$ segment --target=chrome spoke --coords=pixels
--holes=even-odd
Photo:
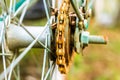
[[[12,10],[13,0],[10,0],[9,12],[10,16],[12,12]]]
[[[2,29],[0,35],[0,43],[2,43],[4,32],[4,24],[1,23],[2,27],[1,25]]]
[[[20,80],[20,64],[18,62],[17,69],[17,76],[18,74],[17,79],[18,80]]]
[[[14,70],[13,69],[13,65],[11,65],[11,68],[8,76],[8,80],[11,80],[12,73]],[[15,55],[11,63],[14,62],[14,61],[16,57]],[[10,65],[10,62],[9,63]]]
[[[25,28],[23,24],[20,24],[20,25],[30,36],[34,39],[36,38]],[[43,46],[43,48],[47,49],[47,51],[51,52],[52,54],[52,52],[49,48],[45,47],[45,46],[42,42],[37,40],[37,44],[38,43]],[[49,20],[45,26],[46,28],[44,29],[47,29],[49,25],[48,26],[49,22]],[[16,19],[17,21],[19,20],[17,19]]]
[[[3,29],[1,33],[1,39],[2,51],[2,56],[3,64],[4,72],[5,80],[7,80],[6,67],[6,63],[5,50],[5,26],[6,28],[5,20],[3,21],[4,25],[2,27]]]
[[[48,70],[44,79],[42,80],[47,80],[47,79],[50,74],[50,71],[51,73],[53,66],[54,68],[53,64],[50,64],[50,66]]]
[[[17,9],[17,11],[15,7],[15,12],[13,16],[14,17],[16,17],[19,12],[24,8],[25,8],[26,5],[28,5],[29,0],[27,0],[20,2],[19,4],[19,1],[16,5],[18,4],[20,5]]]
[[[4,46],[4,42],[2,42],[2,55],[3,53],[2,57],[3,61],[4,72],[5,80],[7,80],[7,76],[6,69],[6,61],[4,53],[5,54]]]
[[[11,69],[8,76],[8,79],[10,79],[12,75],[11,75],[13,71],[13,74],[16,80],[17,80],[17,74],[13,67],[13,65],[11,65]],[[9,61],[11,60],[7,60],[7,61],[9,65],[14,62],[16,58],[16,53],[13,58],[12,62]]]
[[[23,10],[21,16],[19,20],[20,25],[21,24],[23,20],[28,7],[29,1],[30,0],[26,0],[26,5]]]
[[[42,71],[42,75],[41,80],[45,79],[44,78],[45,68],[47,56],[47,50],[45,48],[44,52],[43,65]],[[47,39],[48,41],[47,37],[49,36],[46,35],[45,47],[47,47],[47,42],[48,44]]]
[[[4,7],[3,10],[4,8],[7,14],[9,13],[8,9],[7,2],[6,0],[3,0],[3,5]]]
[[[2,28],[0,35],[0,41],[2,44],[2,53],[0,55],[2,55],[3,60],[3,64],[4,70],[0,75],[0,80],[6,79],[4,80],[11,80],[15,75],[15,79],[18,80],[20,80],[20,67],[19,63],[32,47],[37,43],[40,43],[38,44],[44,47],[41,47],[45,49],[44,52],[43,66],[42,71],[42,75],[41,80],[45,80],[52,77],[51,72],[52,74],[54,70],[53,70],[55,66],[54,67],[53,62],[50,62],[49,58],[48,61],[47,60],[47,58],[51,57],[49,55],[48,57],[48,52],[53,53],[50,48],[49,45],[50,47],[50,42],[51,42],[50,40],[52,32],[49,31],[51,31],[50,26],[51,21],[52,23],[52,18],[50,17],[49,12],[47,6],[47,0],[42,1],[44,2],[44,4],[46,12],[47,20],[48,20],[47,24],[46,24],[44,29],[42,33],[41,31],[40,34],[38,34],[36,38],[30,31],[26,29],[22,23],[23,19],[27,9],[29,2],[29,0],[25,0],[17,9],[17,11],[15,7],[16,7],[16,2],[18,1],[14,0],[10,0],[9,7],[6,3],[7,0],[4,0],[5,5],[4,3],[3,7],[5,8],[3,14],[4,12],[4,18],[5,16],[4,23],[5,26],[3,27]],[[31,42],[32,43],[28,45],[26,49],[22,52],[21,52],[19,56],[14,55],[16,54],[11,54],[10,55],[8,46],[12,44],[7,43],[9,44],[7,45],[5,38],[6,40],[5,32],[6,26],[8,29],[10,25],[11,26],[12,22],[13,23],[15,22],[24,29],[25,33],[27,32],[31,37],[30,38],[32,37]],[[39,40],[38,40],[45,31],[46,31],[46,35],[45,33],[46,38],[45,42],[43,42]],[[15,56],[13,57],[12,57],[12,61],[10,60],[7,62],[9,66],[6,69],[6,56]],[[21,10],[22,12],[22,13],[19,19],[16,19],[17,14],[20,12]],[[49,68],[48,70],[45,74],[46,68],[48,66]],[[50,65],[47,65],[46,67],[47,61]],[[9,33],[6,34],[9,35]],[[7,38],[9,38],[8,35]],[[3,38],[4,40],[4,41],[2,40]],[[12,50],[11,47],[10,50]],[[12,76],[13,73],[14,76]],[[7,49],[8,47],[8,51]],[[55,8],[55,5],[54,6]]]
[[[48,11],[47,4],[46,0],[43,0],[43,3],[44,5],[47,18],[48,22],[50,19],[49,12]]]
[[[10,71],[11,66],[13,66],[13,69],[21,60],[28,52],[34,45],[37,41],[38,39],[41,35],[41,32],[32,43],[19,55],[13,63],[11,63],[11,65],[7,68],[6,73],[7,75]],[[1,73],[0,78],[0,80],[4,79],[4,73]]]

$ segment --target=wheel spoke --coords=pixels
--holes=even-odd
[[[49,12],[48,11],[47,4],[46,0],[43,0],[43,3],[44,5],[47,18],[48,22],[50,19]]]
[[[15,70],[14,69],[13,65],[11,65],[11,69],[8,76],[8,80],[11,80],[12,73],[13,71],[13,74],[16,80],[17,80],[17,74]],[[13,58],[12,62],[9,61],[11,60],[7,60],[7,61],[9,65],[14,62],[16,58],[16,53]]]
[[[44,79],[42,80],[47,80],[47,79],[49,75],[52,70],[53,66],[54,68],[53,64],[50,64],[50,66],[48,70]]]
[[[28,7],[29,0],[26,0],[26,6],[24,8],[20,18],[19,23],[21,24],[23,20]]]
[[[4,71],[5,80],[7,80],[7,76],[6,69],[6,65],[5,54],[4,56],[5,52],[4,47],[4,42],[2,42],[2,52],[3,56],[2,54],[3,63]]]
[[[18,62],[17,69],[17,76],[18,74],[17,79],[18,80],[20,80],[20,64]]]
[[[6,73],[7,75],[10,71],[11,66],[13,66],[13,69],[21,60],[28,52],[34,45],[37,41],[41,35],[40,33],[33,42],[20,54],[12,64],[11,62],[11,65],[7,68]],[[0,80],[4,79],[4,73],[1,73],[0,78]]]
[[[9,12],[10,16],[12,12],[12,10],[13,0],[10,0]]]
[[[2,29],[0,35],[0,43],[2,43],[4,32],[4,24],[1,23],[2,27],[1,25]]]
[[[40,44],[45,49],[44,53],[43,66],[42,71],[42,75],[41,80],[45,80],[49,78],[49,75],[51,79],[51,75],[49,74],[53,73],[54,70],[53,70],[55,66],[54,67],[53,62],[50,63],[50,59],[48,59],[48,64],[49,62],[50,64],[51,65],[47,65],[49,67],[47,73],[46,71],[46,75],[45,73],[46,67],[47,61],[46,61],[49,57],[47,52],[54,53],[51,50],[50,48],[49,50],[50,42],[48,38],[48,34],[50,39],[52,32],[50,33],[46,32],[45,36],[46,35],[45,45],[40,41],[38,41],[38,40],[45,30],[46,31],[47,31],[48,27],[49,28],[49,32],[51,31],[50,27],[48,26],[50,26],[50,22],[52,22],[49,13],[47,6],[47,0],[44,0],[44,2],[46,13],[47,19],[48,21],[42,33],[40,31],[40,34],[36,36],[38,37],[33,36],[33,34],[29,33],[31,32],[27,30],[22,23],[24,16],[28,6],[28,2],[26,2],[30,0],[25,0],[19,7],[16,11],[15,5],[16,7],[16,0],[11,0],[7,2],[10,2],[8,7],[8,5],[6,1],[8,0],[4,0],[4,4],[3,5],[5,17],[4,24],[5,26],[2,27],[2,30],[0,34],[0,41],[2,44],[2,53],[0,55],[2,55],[3,60],[3,64],[4,70],[0,75],[0,80],[3,80],[5,77],[5,80],[11,80],[13,76],[11,75],[14,74],[16,80],[20,80],[20,68],[19,63],[22,59],[34,45],[36,42]],[[9,48],[7,52],[7,49],[8,48],[5,38],[6,40],[5,33],[6,35],[5,31],[7,30],[5,30],[7,26],[9,26],[10,23],[11,25],[11,21],[15,19],[18,25],[19,26],[21,26],[33,39],[33,41],[29,45],[20,55],[16,57],[16,55],[14,54],[9,54]],[[22,13],[20,19],[18,19],[16,20],[16,16],[22,9],[23,8],[24,8]],[[6,60],[6,56],[15,56],[13,57],[12,57],[12,61],[10,60]],[[7,62],[8,64],[6,69],[6,61],[9,61]],[[16,66],[17,71],[14,69]],[[4,38],[4,41],[1,40]],[[13,13],[13,17],[12,15]],[[14,24],[14,21],[13,22]]]
[[[36,38],[25,28],[23,24],[20,24],[20,25],[30,36],[34,39]],[[38,42],[42,47],[43,45],[43,48],[47,49],[47,52],[48,50],[51,54],[52,52],[49,48],[45,47],[45,46],[42,42],[37,40],[37,44]],[[48,27],[49,20],[48,23],[45,25],[45,29],[49,28]],[[16,19],[17,21],[19,20],[17,19]]]
[[[2,27],[3,29],[1,33],[1,38],[0,42],[1,40],[2,50],[2,54],[3,64],[4,72],[5,80],[7,80],[6,67],[6,63],[5,50],[5,29],[6,27],[5,20],[3,21],[4,25]]]
[[[43,65],[42,71],[42,75],[41,80],[43,80],[44,79],[45,67],[47,56],[47,50],[45,48],[44,52]],[[48,44],[47,39],[48,41],[47,36],[48,37],[46,34],[45,46],[46,48],[47,46],[47,42]]]
[[[11,80],[12,73],[14,70],[13,69],[13,65],[11,65],[11,68],[8,76],[8,80]],[[13,63],[16,57],[15,55],[12,61]],[[8,62],[9,64],[11,63],[9,62]]]
[[[23,18],[25,13],[28,6],[29,0],[23,0],[19,2],[18,2],[15,6],[15,12],[13,16],[14,18],[23,8],[23,12],[22,16],[21,21],[22,19]],[[18,5],[16,9],[16,6],[18,3],[19,7]]]
[[[6,12],[8,15],[8,10],[7,1],[5,0],[3,0],[2,4],[3,8]]]

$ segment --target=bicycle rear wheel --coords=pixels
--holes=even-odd
[[[4,80],[9,80],[14,79],[11,77],[15,76],[15,78],[16,80],[20,80],[20,72],[19,63],[32,47],[37,47],[37,48],[41,46],[41,47],[45,49],[44,51],[43,66],[42,71],[41,80],[45,80],[49,79],[49,80],[53,78],[52,76],[54,76],[53,73],[55,66],[55,64],[53,60],[52,62],[49,56],[48,52],[51,53],[50,47],[50,43],[51,37],[49,32],[50,20],[52,19],[48,19],[48,21],[44,28],[40,28],[36,28],[36,29],[32,27],[32,28],[25,27],[22,23],[23,19],[29,3],[29,0],[19,0],[17,3],[17,0],[9,0],[11,1],[6,0],[2,0],[1,2],[2,6],[1,21],[0,21],[2,28],[0,33],[1,33],[0,37],[2,50],[2,54],[1,54],[3,62],[2,62],[4,69],[2,73],[0,75],[0,80],[6,79]],[[14,37],[13,40],[13,44],[11,44],[11,42],[9,40],[11,36]],[[17,16],[19,12],[22,12],[20,18],[15,17]],[[27,47],[20,53],[20,51],[19,53],[20,48],[26,47],[25,46]],[[17,42],[21,41],[19,39],[24,43],[22,45],[20,42],[20,46]],[[17,72],[15,71],[15,67],[18,66],[17,68]],[[22,40],[27,40],[26,42],[22,41]],[[44,0],[44,1],[46,5],[46,1]],[[46,65],[48,63],[47,67],[46,69]],[[18,44],[14,44],[14,42],[16,43]],[[38,31],[37,29],[38,29],[40,30]],[[31,31],[34,30],[36,31]],[[15,37],[16,35],[16,39]],[[42,39],[42,43],[41,41]],[[46,70],[47,68],[47,72]],[[14,75],[12,75],[13,73]],[[46,9],[47,11],[47,8]],[[40,31],[42,32],[39,32]],[[24,35],[21,35],[22,34]],[[25,37],[27,38],[24,38]],[[42,37],[44,38],[41,38]],[[14,46],[11,46],[12,45]]]

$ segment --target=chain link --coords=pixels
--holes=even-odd
[[[65,28],[69,26],[69,21],[68,23],[69,20],[68,19],[69,15],[68,17],[69,13],[70,1],[68,0],[63,0],[62,4],[60,8],[60,11],[57,18],[58,19],[57,28],[56,44],[56,53],[57,57],[56,62],[58,64],[58,68],[61,73],[65,73],[69,70],[67,70],[68,68],[67,67],[68,65],[66,64],[70,64],[66,61],[69,59],[69,53],[66,52],[66,50],[67,46],[66,48],[67,44],[66,45],[67,41],[66,38],[67,40],[66,35],[67,37],[66,33],[67,34],[65,30],[67,29]]]

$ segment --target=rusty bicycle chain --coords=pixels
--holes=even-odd
[[[69,18],[68,20],[69,15],[68,17],[69,13],[70,1],[68,0],[63,0],[62,5],[61,5],[59,13],[57,18],[58,22],[57,24],[57,28],[56,31],[57,29],[56,42],[56,53],[57,57],[56,62],[58,66],[59,71],[62,73],[67,73],[68,69],[67,71],[69,63],[69,62],[66,61],[69,60],[69,53],[65,50],[69,47],[66,46],[69,44],[66,44],[68,40],[65,39],[67,39],[66,36],[68,37],[68,35],[65,35],[69,32],[65,32],[68,31],[68,28],[67,29],[66,31],[66,26],[67,27],[70,27],[69,26]]]

